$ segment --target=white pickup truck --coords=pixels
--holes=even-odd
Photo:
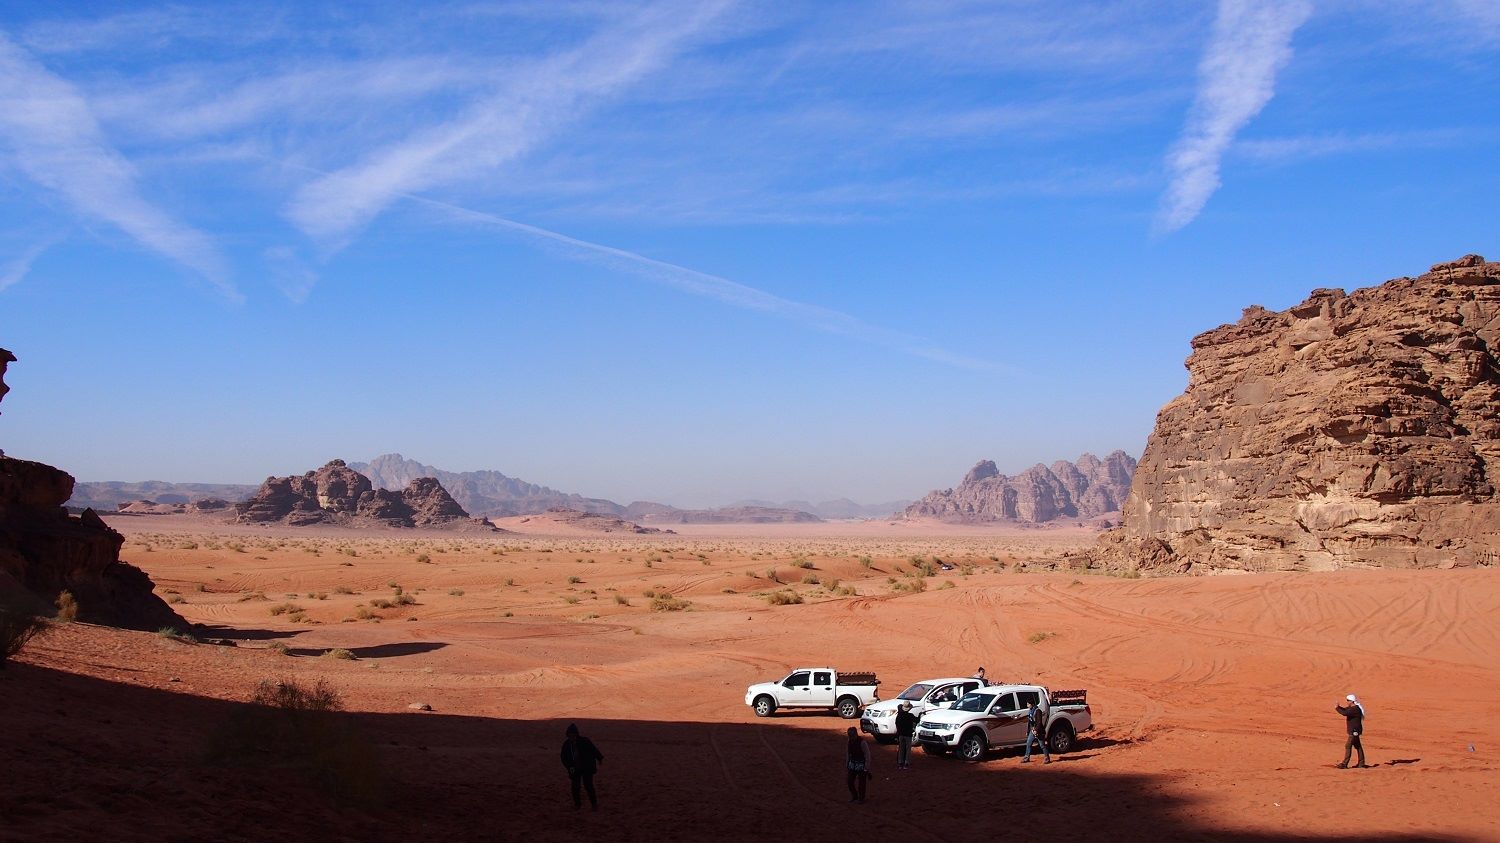
[[[981,680],[962,677],[949,677],[923,680],[910,686],[894,699],[876,702],[866,706],[861,717],[861,730],[872,735],[877,742],[886,743],[896,741],[895,717],[900,704],[908,702],[912,705],[911,713],[919,718],[928,711],[956,701],[985,684]]]
[[[759,717],[770,717],[779,708],[822,708],[835,709],[842,718],[851,719],[857,717],[864,706],[878,699],[878,681],[874,673],[841,673],[831,668],[797,668],[780,680],[752,685],[747,690],[745,701]]]
[[[941,755],[952,750],[961,759],[972,762],[981,760],[990,749],[1024,746],[1027,735],[1027,711],[1033,701],[1039,702],[1046,718],[1046,738],[1051,751],[1061,753],[1069,751],[1074,745],[1077,735],[1092,728],[1092,717],[1085,691],[1077,690],[1050,692],[1042,686],[1005,684],[982,687],[968,694],[950,707],[929,710],[918,724],[916,737],[925,752]]]

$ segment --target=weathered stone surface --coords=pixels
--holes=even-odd
[[[70,591],[78,602],[78,620],[151,631],[168,625],[185,630],[189,625],[155,594],[149,576],[118,558],[124,537],[107,526],[91,509],[72,517],[62,508],[72,493],[74,479],[67,473],[49,465],[0,455],[0,595],[31,605],[34,610],[48,612],[62,590]],[[17,358],[0,348],[0,376],[6,364]],[[0,388],[0,399],[8,391]]]
[[[461,527],[495,529],[487,521],[471,518],[435,478],[416,478],[401,492],[374,488],[370,479],[348,467],[342,460],[334,460],[317,470],[298,476],[268,478],[248,500],[235,505],[237,521],[244,523],[283,523],[294,526],[333,524],[346,526],[433,527]]]
[[[1500,265],[1471,255],[1414,278],[1400,278],[1347,294],[1338,289],[1315,289],[1307,300],[1283,312],[1248,307],[1239,321],[1207,332],[1193,339],[1187,391],[1162,408],[1134,478],[1121,529],[1103,539],[1095,557],[1109,565],[1160,570],[1322,570],[1350,566],[1425,567],[1495,564],[1500,548],[1500,369],[1494,351],[1500,340]]]
[[[1063,518],[1092,519],[1119,510],[1128,492],[1136,461],[1122,451],[1115,451],[1102,460],[1090,454],[1084,454],[1074,463],[1059,460],[1050,467],[1039,464],[1011,477],[1001,474],[993,461],[983,460],[971,469],[958,487],[935,491],[907,507],[903,514],[910,518],[935,518],[948,521],[975,522],[1009,521],[1039,523]]]

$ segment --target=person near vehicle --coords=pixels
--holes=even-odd
[[[1044,754],[1044,763],[1051,764],[1050,752],[1046,739],[1046,717],[1037,700],[1033,699],[1027,711],[1027,735],[1023,763],[1029,763],[1033,744],[1039,744]]]
[[[566,730],[566,737],[561,750],[561,760],[569,775],[571,784],[571,792],[576,810],[581,808],[581,790],[586,791],[592,810],[597,810],[597,798],[593,782],[593,778],[603,760],[603,755],[589,738],[581,736],[577,724],[570,724]]]
[[[978,680],[982,683],[986,683],[985,667],[980,666],[972,677],[974,679]]]
[[[868,781],[870,777],[871,755],[868,743],[863,739],[855,728],[851,727],[847,729],[846,757],[846,767],[847,773],[846,782],[853,802],[863,803],[866,797]]]
[[[1336,705],[1336,711],[1346,718],[1347,737],[1344,758],[1336,767],[1343,769],[1348,767],[1352,751],[1358,751],[1358,761],[1357,768],[1367,768],[1366,759],[1361,740],[1365,712],[1362,705],[1354,694],[1346,695],[1347,705]]]
[[[895,720],[895,725],[898,744],[898,769],[910,769],[910,755],[916,727],[918,722],[918,717],[911,713],[912,706],[910,702],[903,702],[899,707]]]

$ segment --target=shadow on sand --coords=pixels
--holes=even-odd
[[[0,790],[0,838],[12,840],[90,839],[106,827],[112,840],[264,840],[739,839],[954,841],[990,837],[1027,840],[1159,840],[1280,841],[1431,840],[1434,836],[1314,836],[1226,830],[1200,819],[1206,808],[1173,782],[1155,775],[1093,772],[1089,760],[1097,741],[1061,765],[1021,765],[1011,754],[973,765],[918,754],[913,771],[896,771],[893,747],[877,747],[868,804],[848,804],[842,768],[842,732],[849,722],[829,717],[827,729],[765,721],[713,723],[591,719],[581,710],[576,721],[607,755],[598,780],[601,812],[573,812],[558,755],[566,720],[525,721],[405,711],[408,698],[392,688],[389,713],[345,714],[372,743],[386,782],[379,808],[361,809],[326,795],[283,769],[213,766],[202,761],[209,737],[241,704],[15,663],[0,679],[0,767],[7,783]],[[356,676],[333,675],[335,687]]]
[[[369,659],[388,658],[421,654],[444,648],[449,645],[442,642],[399,642],[361,647],[346,648],[356,659]],[[286,654],[296,656],[323,656],[330,648],[289,648]]]

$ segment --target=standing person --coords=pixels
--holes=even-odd
[[[911,702],[904,702],[900,705],[895,719],[895,723],[898,745],[898,769],[910,769],[910,756],[914,735],[918,720],[916,715],[911,714]]]
[[[597,811],[597,798],[593,782],[593,778],[604,757],[591,740],[580,735],[577,724],[570,724],[566,730],[566,737],[561,750],[561,760],[567,771],[570,778],[572,796],[576,810],[581,808],[581,788],[587,792],[592,810]]]
[[[867,785],[870,775],[871,755],[868,743],[862,738],[853,726],[847,729],[846,759],[847,783],[852,802],[864,803],[866,797]]]
[[[1346,717],[1347,736],[1344,758],[1336,767],[1343,769],[1348,767],[1352,750],[1357,750],[1359,760],[1356,768],[1367,768],[1365,753],[1362,746],[1361,738],[1365,713],[1362,705],[1354,694],[1350,694],[1346,696],[1347,705],[1336,705],[1336,711]]]
[[[1038,701],[1033,700],[1028,708],[1027,717],[1027,736],[1023,763],[1029,763],[1033,743],[1039,744],[1044,754],[1044,763],[1051,764],[1050,752],[1046,739],[1046,715],[1040,707]]]
[[[988,684],[986,678],[984,666],[980,666],[972,677],[974,679],[978,680],[983,684]]]

